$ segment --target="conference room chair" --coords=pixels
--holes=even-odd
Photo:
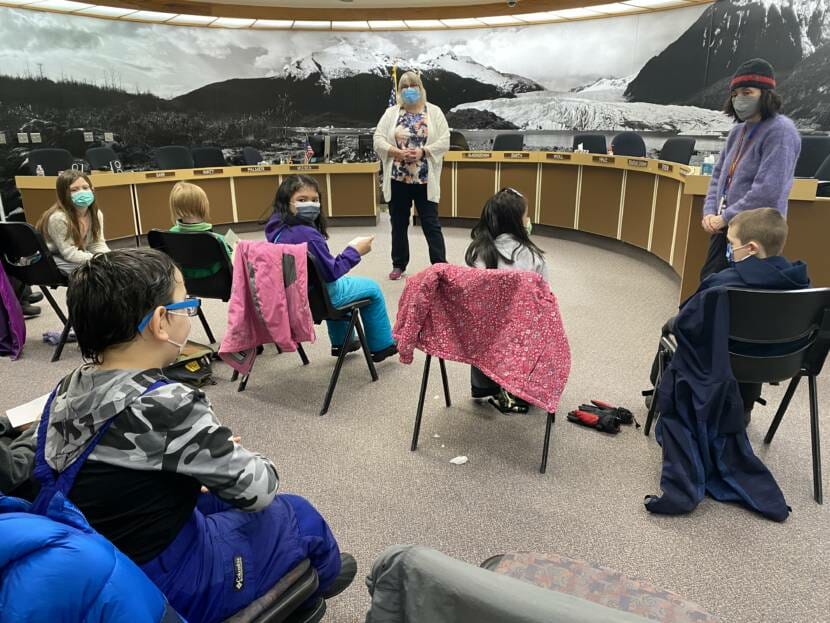
[[[370,157],[374,155],[373,138],[373,134],[362,134],[358,136],[358,156],[362,158]]]
[[[614,155],[637,157],[642,158],[646,156],[646,148],[644,140],[637,132],[627,131],[618,134],[612,139],[611,148]]]
[[[670,137],[664,143],[659,154],[659,159],[670,162],[688,165],[694,152],[696,139],[689,137]]]
[[[113,163],[118,162],[120,163],[120,159],[111,147],[101,146],[103,147],[96,147],[86,150],[85,157],[90,166],[91,170],[102,170],[111,171],[114,167]]]
[[[605,136],[601,134],[587,133],[575,134],[573,141],[572,148],[575,152],[581,144],[584,149],[591,153],[603,154],[607,154],[607,146]]]
[[[450,130],[450,151],[469,151],[469,146],[466,138],[462,132],[455,130]]]
[[[730,325],[729,334],[731,367],[736,381],[748,383],[776,383],[790,381],[764,440],[767,445],[771,442],[802,378],[807,377],[809,394],[814,498],[819,505],[823,502],[818,412],[817,377],[821,372],[830,347],[830,288],[783,291],[756,290],[728,288]],[[659,365],[657,386],[676,348],[674,341],[665,335],[661,340],[658,352]],[[654,420],[658,415],[656,398],[651,402],[644,430],[645,436],[649,433]],[[758,346],[764,346],[768,354],[757,354]],[[744,354],[750,351],[756,354]]]
[[[148,242],[151,248],[161,251],[169,256],[181,269],[188,294],[203,299],[216,299],[226,302],[230,301],[233,270],[223,243],[210,232],[172,232],[153,229],[148,234]],[[197,313],[209,341],[212,345],[217,341],[200,306]]]
[[[248,146],[243,148],[242,153],[242,160],[244,164],[249,166],[253,165],[257,165],[264,160],[259,150],[253,147]]]
[[[158,167],[163,170],[182,169],[190,169],[194,168],[194,162],[193,157],[189,149],[183,146],[174,145],[161,147],[155,150],[155,157]]]
[[[339,345],[340,350],[328,387],[320,413],[321,416],[325,415],[329,408],[344,360],[349,351],[353,333],[356,332],[373,382],[378,380],[378,376],[365,335],[360,310],[372,302],[368,299],[362,299],[351,302],[341,307],[335,307],[330,298],[316,260],[313,255],[308,254],[308,265],[309,303],[314,323],[318,325],[327,320],[349,321],[343,344]]]
[[[71,169],[74,161],[72,154],[67,149],[55,148],[43,148],[30,151],[27,157],[28,161],[29,175],[36,175],[38,165],[41,166],[46,176],[55,176],[63,171]]]
[[[507,134],[500,134],[495,137],[492,147],[492,151],[522,151],[524,146],[524,135],[520,133],[509,133]]]
[[[41,234],[31,224],[16,222],[2,222],[0,226],[0,260],[7,275],[15,278],[26,285],[39,287],[48,302],[62,323],[62,332],[51,361],[55,362],[59,360],[71,329],[71,319],[62,311],[49,290],[68,286],[68,278],[57,266]]]
[[[818,180],[818,185],[816,193],[817,196],[826,197],[830,197],[830,156],[829,154],[816,172],[814,177]]]
[[[195,147],[191,149],[191,153],[195,168],[199,168],[220,167],[225,166],[225,159],[221,149],[218,147],[206,146],[208,147]]]
[[[801,135],[801,150],[797,161],[794,175],[798,178],[811,178],[815,177],[819,168],[822,164],[830,155],[830,136],[822,135]]]

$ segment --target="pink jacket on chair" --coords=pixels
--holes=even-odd
[[[407,279],[400,301],[393,335],[397,340],[401,363],[412,363],[414,348],[439,358],[472,364],[510,392],[549,412],[555,412],[570,372],[571,354],[556,299],[541,275],[529,272],[470,268],[445,264],[436,264]]]
[[[228,324],[219,352],[220,358],[242,374],[248,374],[253,366],[257,346],[273,342],[283,351],[296,351],[299,342],[312,342],[316,339],[308,298],[307,244],[288,245],[244,240],[237,244],[234,256],[232,289],[228,309]],[[296,279],[286,287],[284,282],[283,255],[294,257]]]

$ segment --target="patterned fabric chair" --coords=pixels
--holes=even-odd
[[[483,568],[527,582],[540,587],[563,593],[610,608],[638,615],[644,618],[665,623],[715,623],[718,618],[706,612],[697,605],[672,592],[664,590],[642,581],[631,579],[614,570],[559,555],[516,552],[492,557],[481,564]]]

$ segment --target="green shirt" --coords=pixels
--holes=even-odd
[[[185,223],[178,221],[169,231],[176,233],[201,233],[205,232],[212,233],[214,237],[221,241],[230,260],[232,257],[232,250],[222,235],[213,232],[211,224],[207,222],[193,223]],[[222,266],[218,262],[208,267],[202,268],[182,268],[182,273],[184,277],[192,278],[196,279],[209,277],[219,272]]]

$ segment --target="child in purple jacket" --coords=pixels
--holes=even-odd
[[[265,232],[267,240],[272,243],[293,244],[307,243],[309,252],[315,257],[333,305],[338,308],[359,299],[370,299],[371,303],[360,311],[364,323],[368,345],[374,361],[379,362],[397,353],[383,295],[377,282],[369,278],[346,275],[359,262],[362,256],[371,251],[373,236],[357,237],[336,257],[332,255],[327,243],[326,219],[320,208],[320,193],[317,181],[310,176],[292,175],[285,178],[276,193],[272,215],[266,225]],[[345,342],[348,323],[344,321],[326,321],[332,347],[331,356],[340,356],[340,346]],[[359,349],[360,345],[353,334],[348,350],[353,351]]]

